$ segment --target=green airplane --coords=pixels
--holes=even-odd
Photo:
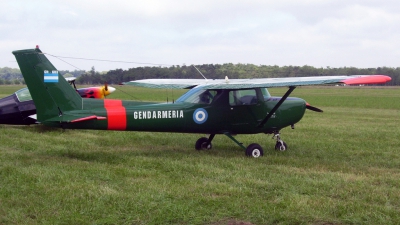
[[[224,134],[245,150],[245,155],[256,158],[263,155],[263,149],[258,143],[252,143],[246,147],[233,136],[237,134],[254,134],[258,133],[273,134],[276,139],[275,149],[282,151],[287,150],[287,144],[280,138],[280,130],[286,127],[293,126],[302,119],[306,109],[317,111],[323,111],[308,105],[304,99],[288,97],[296,86],[330,84],[375,84],[388,82],[392,79],[386,75],[328,76],[281,78],[239,79],[217,79],[213,80],[201,79],[150,79],[127,82],[124,84],[129,85],[156,88],[180,88],[191,89],[172,103],[162,103],[129,101],[106,99],[92,99],[82,98],[68,83],[46,57],[38,47],[33,49],[13,51],[37,109],[37,120],[44,125],[66,129],[88,129],[134,131],[171,132],[209,134],[209,136],[199,138],[195,144],[195,150],[212,149],[212,141],[216,134]],[[273,97],[268,93],[267,87],[289,87],[283,97]]]

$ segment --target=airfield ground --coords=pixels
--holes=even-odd
[[[391,88],[351,87],[309,87],[296,89],[291,95],[305,99],[312,105],[323,109],[324,113],[307,112],[294,130],[288,128],[282,129],[282,138],[290,146],[287,152],[274,151],[274,141],[267,135],[237,135],[238,139],[246,144],[257,142],[264,148],[264,157],[256,159],[245,157],[243,150],[223,135],[217,135],[213,142],[213,149],[208,151],[194,151],[194,143],[202,135],[166,133],[130,132],[50,129],[40,125],[26,126],[12,126],[0,125],[0,224],[241,224],[400,224],[400,87]],[[160,101],[176,99],[183,91],[157,90],[117,86],[117,91],[110,98],[138,99]],[[0,98],[5,97],[22,86],[0,86]],[[285,92],[285,88],[269,89],[273,95],[280,96]]]

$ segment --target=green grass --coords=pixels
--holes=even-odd
[[[268,135],[237,135],[238,139],[247,145],[254,142],[260,143],[264,149],[264,157],[257,159],[244,157],[244,151],[225,136],[217,135],[213,142],[213,149],[208,151],[194,151],[194,143],[202,135],[167,133],[68,130],[52,129],[41,126],[12,126],[0,125],[0,224],[229,224],[400,224],[400,127],[400,88],[373,88],[317,87],[313,88],[297,88],[292,95],[306,99],[310,104],[323,109],[324,113],[307,112],[294,130],[287,128],[282,130],[282,138],[289,146],[288,152],[273,151],[274,141]],[[117,91],[109,97],[157,101],[176,99],[181,91],[152,90],[129,87],[118,87]],[[1,86],[0,95],[5,96],[20,88],[14,86]],[[270,89],[273,95],[282,95],[287,89]]]
[[[9,95],[18,90],[27,86],[19,85],[0,85],[0,98],[2,98]]]

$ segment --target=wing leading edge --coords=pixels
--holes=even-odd
[[[201,79],[148,79],[125,82],[124,85],[129,85],[152,88],[177,89],[188,89],[199,86],[204,89],[235,89],[248,88],[267,87],[265,88],[274,87],[299,86],[331,84],[345,84],[349,85],[364,84],[382,84],[390,81],[391,77],[384,75],[356,75],[346,76],[324,76],[302,77],[274,78],[241,79],[228,79],[227,77],[224,79],[215,79],[211,80]]]

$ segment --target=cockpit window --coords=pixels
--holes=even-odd
[[[255,89],[248,89],[244,90],[233,90],[229,92],[229,103],[231,106],[240,105],[246,105],[257,104],[258,101]]]
[[[22,102],[32,100],[32,98],[30,93],[28,89],[29,88],[24,88],[22,89],[21,89],[15,92],[16,95],[19,101]]]
[[[185,102],[192,103],[209,104],[212,102],[217,92],[216,90],[211,90],[197,89],[193,89],[189,91],[176,100],[176,102]]]
[[[268,88],[260,88],[263,96],[264,97],[264,101],[267,101],[271,96],[268,90],[266,89]]]

